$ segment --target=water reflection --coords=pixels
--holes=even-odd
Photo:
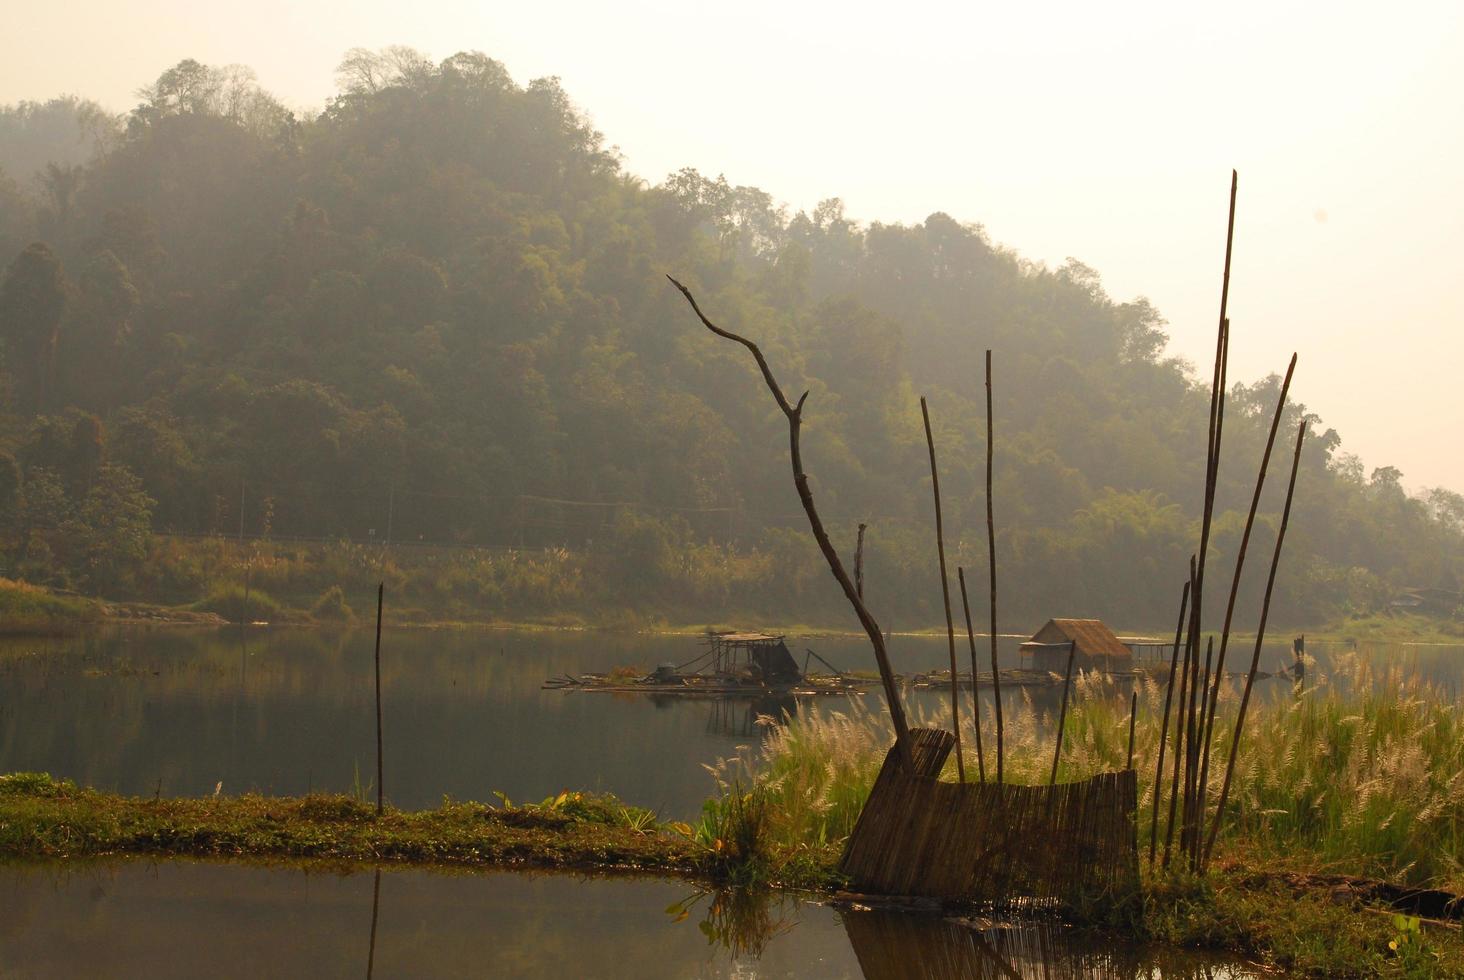
[[[1055,923],[1009,923],[955,919],[877,911],[844,913],[843,922],[863,976],[869,980],[902,980],[911,976],[938,980],[968,980],[1006,978],[1125,980],[1160,977],[1190,980],[1226,980],[1259,975],[1240,964],[1184,952],[1102,942]]]
[[[201,631],[113,629],[64,640],[0,640],[0,770],[36,769],[127,794],[206,795],[221,781],[224,793],[346,791],[370,785],[375,751],[370,632],[274,629]],[[434,806],[444,797],[487,799],[498,789],[515,799],[541,799],[566,788],[610,791],[673,820],[694,816],[713,785],[702,767],[758,741],[760,716],[851,710],[851,698],[832,697],[764,702],[694,700],[540,690],[545,677],[683,659],[698,637],[568,632],[463,632],[401,631],[387,634],[383,654],[386,778],[392,801],[402,807]],[[1452,689],[1464,675],[1464,647],[1362,646],[1361,653],[1381,665],[1396,665]],[[943,637],[894,637],[895,668],[908,674],[939,665],[947,655]],[[797,639],[843,668],[869,668],[867,645],[858,637]],[[1351,647],[1308,641],[1310,687]],[[945,691],[910,691],[910,712],[942,719],[947,712]],[[1030,697],[1039,711],[1056,711],[1060,687],[1003,691],[1014,700]],[[1289,636],[1263,651],[1263,670],[1290,662]],[[1290,696],[1290,683],[1283,680],[1258,689],[1260,697]],[[1002,666],[1017,666],[1017,638],[1001,644]],[[880,694],[858,695],[871,712],[881,711]]]
[[[560,875],[448,874],[402,869],[378,870],[372,877],[212,863],[126,861],[108,864],[38,865],[0,867],[0,976],[361,976],[376,977],[466,976],[656,978],[973,978],[978,977],[1229,978],[1253,975],[1240,966],[1140,948],[1097,944],[1054,925],[1003,926],[883,912],[841,912],[792,896],[753,892],[689,892],[684,884],[648,879],[582,879]]]

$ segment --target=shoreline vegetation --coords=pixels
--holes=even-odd
[[[198,600],[177,604],[107,599],[57,591],[25,581],[0,577],[0,636],[65,635],[104,625],[216,627],[238,624],[243,613],[254,623],[296,627],[366,627],[368,617],[354,613],[341,586],[329,586],[312,602],[279,601],[265,591],[251,589],[246,602],[243,588],[224,587]],[[625,609],[544,616],[515,616],[512,611],[480,617],[467,616],[461,608],[397,607],[388,602],[385,623],[392,628],[426,629],[630,632],[663,635],[698,635],[710,628],[746,628],[791,635],[856,637],[864,635],[851,623],[797,621],[750,612],[729,618],[725,610],[701,623],[683,615]],[[1451,620],[1408,613],[1347,618],[1313,628],[1294,628],[1313,641],[1399,643],[1418,645],[1464,645],[1464,625]],[[932,620],[928,625],[891,630],[893,636],[943,638],[944,626]],[[1116,630],[1120,635],[1164,637],[1159,626]],[[1000,637],[1026,639],[1027,632],[1001,632]],[[1254,636],[1232,631],[1236,640],[1250,641]]]
[[[355,795],[268,797],[253,795],[193,798],[127,797],[76,786],[37,772],[0,775],[0,859],[29,862],[68,861],[136,856],[262,861],[349,871],[391,865],[453,870],[496,869],[648,874],[741,889],[791,888],[833,898],[842,883],[836,871],[840,842],[789,845],[773,841],[729,814],[726,795],[710,803],[696,825],[661,822],[652,813],[608,796],[567,791],[538,803],[445,802],[435,810],[403,811],[390,807],[381,815]],[[1092,908],[1072,917],[1075,926],[1105,935],[1190,949],[1222,950],[1297,974],[1336,977],[1391,975],[1464,977],[1464,948],[1454,924],[1437,924],[1394,913],[1363,880],[1299,873],[1287,862],[1226,850],[1208,880],[1164,872],[1145,876],[1140,899],[1116,915],[1113,908]]]

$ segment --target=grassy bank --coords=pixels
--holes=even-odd
[[[385,862],[451,866],[633,871],[693,878],[713,884],[786,885],[829,891],[842,884],[835,867],[840,849],[838,841],[785,843],[764,793],[731,793],[709,803],[703,818],[694,825],[660,823],[652,814],[609,797],[569,792],[535,804],[448,802],[434,810],[409,812],[389,808],[378,818],[374,806],[349,796],[165,798],[131,798],[90,790],[40,774],[0,775],[0,856],[11,859],[65,859],[129,854],[374,864]],[[1339,902],[1333,892],[1277,870],[1224,862],[1207,881],[1165,876],[1147,881],[1139,913],[1121,922],[1104,919],[1102,929],[1121,931],[1124,938],[1239,952],[1282,968],[1318,976],[1464,976],[1464,948],[1457,936],[1368,909],[1360,900]]]
[[[0,632],[12,634],[50,634],[63,632],[105,619],[105,607],[96,600],[79,597],[58,595],[44,588],[22,581],[0,578]]]
[[[252,795],[205,798],[129,798],[88,789],[41,774],[19,773],[0,777],[0,855],[24,858],[63,858],[134,854],[404,862],[468,865],[516,865],[546,868],[629,868],[686,874],[710,871],[695,842],[656,823],[647,812],[608,797],[574,793],[533,805],[495,807],[479,803],[446,803],[436,810],[407,812],[388,807],[379,818],[373,806],[348,796],[267,797]]]

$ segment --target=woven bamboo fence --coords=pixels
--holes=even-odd
[[[891,748],[846,847],[840,867],[855,891],[871,895],[931,897],[948,901],[1006,903],[1015,899],[1053,901],[1074,906],[1107,899],[1118,901],[1137,892],[1138,864],[1136,831],[1137,781],[1133,770],[1101,774],[1083,781],[1052,786],[941,782],[936,779],[955,741],[950,733],[936,729],[913,729],[914,772],[909,771]]]

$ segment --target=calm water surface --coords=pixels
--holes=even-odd
[[[279,794],[366,789],[375,779],[371,633],[237,628],[220,630],[111,630],[65,640],[6,640],[0,647],[0,771],[39,770],[122,793],[192,795],[253,790]],[[540,690],[549,676],[689,660],[700,650],[696,636],[650,636],[581,632],[450,632],[401,630],[387,632],[383,661],[386,792],[399,807],[434,806],[444,797],[489,800],[499,790],[514,800],[539,799],[567,788],[610,791],[671,818],[691,817],[714,786],[703,767],[758,741],[758,713],[851,710],[850,698],[819,698],[813,703],[748,703]],[[1373,654],[1452,687],[1464,676],[1464,648],[1402,648]],[[868,644],[857,638],[790,638],[795,653],[810,647],[847,670],[872,667]],[[948,658],[944,638],[893,638],[895,669],[908,673],[936,667]],[[946,709],[939,692],[911,692],[914,709],[939,718]],[[1266,651],[1262,667],[1272,670],[1290,655],[1284,642]],[[1016,639],[1001,641],[1003,666],[1017,666]],[[1057,706],[1057,690],[1031,692],[1039,708]],[[869,710],[883,712],[881,696],[874,690],[862,697]],[[1309,644],[1324,670],[1335,651]]]
[[[768,902],[699,893],[690,885],[650,879],[593,879],[501,873],[458,876],[406,869],[346,875],[213,863],[133,862],[0,868],[0,974],[7,977],[344,976],[409,977],[442,976],[660,978],[974,978],[979,977],[1228,978],[1256,976],[1242,965],[1121,945],[1098,948],[1056,925],[970,926],[932,916],[843,911],[786,896]]]

